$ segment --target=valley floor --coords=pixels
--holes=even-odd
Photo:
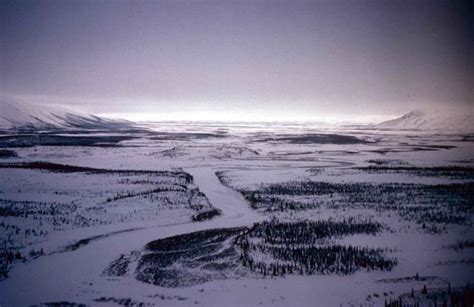
[[[280,126],[276,127],[199,125],[187,127],[164,125],[124,134],[116,143],[77,145],[49,135],[47,145],[38,143],[42,136],[0,136],[0,233],[3,240],[0,285],[0,306],[21,306],[53,303],[97,305],[187,306],[197,304],[207,306],[379,306],[404,294],[427,288],[428,294],[444,289],[463,289],[474,277],[474,233],[472,224],[474,205],[474,168],[472,135],[438,135],[350,129],[321,131],[310,127]],[[428,301],[428,296],[417,291],[417,299]],[[97,137],[85,132],[83,138]]]

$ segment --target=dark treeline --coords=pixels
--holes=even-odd
[[[388,183],[379,184],[371,183],[338,183],[307,181],[293,181],[289,182],[265,185],[253,190],[241,190],[242,193],[254,209],[261,209],[265,211],[280,211],[310,209],[319,207],[323,205],[331,209],[348,208],[366,208],[385,211],[390,210],[397,211],[404,219],[416,221],[420,225],[425,223],[440,224],[464,224],[469,222],[468,216],[474,209],[474,182],[450,184],[429,185],[424,184]]]
[[[157,252],[163,252],[180,251],[199,247],[210,244],[221,243],[233,235],[241,234],[247,229],[243,227],[237,228],[214,229],[199,231],[187,234],[173,236],[167,238],[159,239],[149,242],[146,246],[146,250]]]
[[[455,244],[447,246],[445,247],[450,248],[456,250],[462,250],[468,248],[474,248],[474,241],[470,240],[461,240],[463,241],[459,241]]]
[[[30,217],[34,219],[40,219],[41,216],[53,216],[68,215],[77,210],[77,205],[73,203],[67,204],[68,203],[48,202],[24,201],[16,201],[4,199],[0,199],[0,216],[6,217],[10,216],[15,217],[29,218]]]
[[[381,249],[373,249],[365,247],[334,245],[328,246],[288,247],[257,245],[255,250],[271,255],[277,260],[270,263],[254,260],[250,254],[244,252],[241,259],[243,265],[263,275],[281,276],[294,273],[311,275],[314,274],[333,274],[348,275],[365,268],[367,271],[374,270],[390,271],[398,262],[394,259],[388,259],[383,256]]]
[[[240,246],[243,251],[240,259],[243,265],[251,270],[259,273],[265,276],[269,275],[274,276],[282,276],[288,274],[299,274],[303,275],[322,274],[335,274],[346,275],[351,274],[361,269],[390,271],[398,262],[394,259],[389,259],[383,256],[383,250],[364,247],[335,245],[327,246],[302,246],[298,247],[288,246],[270,246],[262,244],[254,244],[247,241],[242,241]],[[252,255],[255,251],[272,256],[275,260],[271,262],[256,260]]]
[[[249,193],[243,192],[244,196],[250,203],[253,209],[263,209],[268,212],[271,211],[277,211],[284,212],[290,210],[305,210],[319,208],[321,203],[316,201],[310,202],[301,201],[287,197],[283,197],[276,195],[270,195],[255,193]]]
[[[338,222],[329,220],[313,221],[285,222],[281,222],[275,219],[255,224],[249,233],[249,237],[253,237],[262,238],[264,243],[277,244],[283,243],[286,244],[311,244],[316,243],[321,239],[333,237],[338,237],[353,234],[375,234],[383,228],[381,224],[367,220],[358,222],[353,218],[349,218]]]
[[[356,222],[353,218],[337,222],[333,221],[318,221],[282,222],[274,220],[257,223],[244,234],[238,236],[235,240],[236,245],[241,249],[240,261],[246,267],[265,276],[281,276],[287,274],[339,274],[344,275],[351,274],[360,269],[373,270],[391,270],[398,262],[394,259],[389,259],[384,256],[382,249],[373,249],[365,247],[334,245],[323,245],[322,239],[353,234],[375,234],[383,227],[379,224],[369,221]],[[268,255],[272,260],[258,259],[258,255]]]
[[[418,176],[440,176],[452,178],[469,179],[474,179],[474,167],[456,166],[449,166],[427,167],[404,166],[394,165],[396,166],[384,165],[370,165],[372,166],[358,167],[355,169],[360,170],[370,173],[401,173],[414,174]]]
[[[136,137],[128,135],[110,135],[104,136],[92,135],[86,136],[58,135],[42,133],[41,134],[35,133],[33,134],[20,134],[3,136],[0,140],[0,148],[19,147],[48,146],[80,146],[103,147],[118,147],[122,145],[118,144],[122,141],[132,140]]]
[[[468,283],[465,287],[456,288],[452,288],[449,283],[447,288],[427,288],[425,284],[421,290],[415,291],[413,288],[410,293],[404,294],[395,299],[391,298],[385,301],[384,307],[418,307],[422,306],[445,307],[469,307],[474,306],[474,289],[472,289]]]
[[[152,189],[144,191],[136,192],[130,191],[126,193],[120,193],[106,199],[106,202],[116,201],[122,199],[123,199],[140,196],[150,195],[150,194],[166,192],[183,192],[187,190],[187,187],[183,185],[169,185],[167,186],[162,186]]]
[[[391,203],[402,202],[408,200],[414,203],[441,203],[451,199],[451,204],[467,205],[472,206],[474,199],[474,182],[464,183],[431,185],[419,184],[394,183],[384,184],[358,183],[338,183],[307,181],[292,181],[287,183],[266,185],[255,191],[245,191],[245,194],[249,200],[259,195],[264,195],[321,196],[332,195],[337,194],[341,197],[350,202],[378,202]]]
[[[185,183],[190,183],[193,181],[193,177],[189,174],[184,172],[162,171],[138,170],[117,170],[87,167],[78,166],[63,164],[40,161],[36,161],[32,162],[4,163],[0,163],[0,168],[32,169],[42,170],[46,170],[52,172],[72,173],[77,172],[82,172],[104,174],[125,174],[129,175],[142,174],[140,175],[146,174],[162,176],[175,177],[179,178],[184,179]]]
[[[8,273],[11,266],[14,262],[21,261],[26,261],[26,256],[22,254],[20,250],[12,248],[8,248],[4,245],[5,246],[0,247],[0,281],[8,277]],[[42,247],[40,250],[31,249],[28,256],[31,258],[35,258],[44,254]]]
[[[11,250],[3,249],[4,248],[0,249],[0,281],[8,277],[8,272],[11,265],[12,264],[16,261],[21,261],[25,259],[19,250]]]
[[[16,152],[12,150],[4,149],[0,149],[0,158],[13,158],[18,156]]]
[[[283,134],[275,135],[274,137],[257,139],[256,141],[261,142],[286,142],[292,144],[365,144],[374,143],[374,142],[361,139],[354,136],[337,134],[327,134],[309,133],[304,134]]]
[[[216,216],[218,216],[221,214],[220,210],[214,208],[209,210],[197,213],[192,216],[192,220],[195,222],[211,219]]]

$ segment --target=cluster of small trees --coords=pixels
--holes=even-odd
[[[0,281],[8,276],[8,270],[11,264],[16,261],[23,260],[24,258],[20,251],[18,250],[12,250],[4,248],[3,247],[0,251]]]
[[[427,206],[419,205],[421,206],[416,206],[400,208],[399,211],[400,216],[401,216],[408,220],[413,220],[420,224],[425,225],[424,227],[426,228],[426,223],[435,224],[464,224],[468,222],[468,215],[456,211],[451,208],[445,208],[438,206]]]
[[[397,264],[397,259],[389,259],[383,256],[383,250],[364,247],[335,245],[327,246],[302,246],[298,247],[290,246],[272,246],[261,244],[254,244],[247,241],[241,247],[243,252],[240,258],[243,265],[253,271],[258,272],[263,275],[280,276],[287,274],[297,273],[302,275],[323,274],[335,274],[346,275],[351,274],[361,269],[389,271]],[[274,260],[269,263],[265,261],[255,259],[252,254],[256,252],[272,256]]]
[[[97,223],[100,221],[96,218],[87,218],[76,214],[78,206],[74,201],[70,203],[47,202],[25,201],[17,201],[1,199],[0,202],[0,216],[30,219],[38,221],[41,226],[44,222],[51,224],[55,230],[63,229],[64,225],[87,226],[93,223]],[[25,237],[30,236],[47,236],[47,231],[31,229],[32,230],[25,230]]]
[[[441,203],[447,200],[460,205],[471,204],[474,199],[474,183],[464,183],[431,185],[398,183],[386,183],[382,184],[362,183],[339,183],[308,181],[290,181],[290,182],[265,185],[256,190],[243,190],[244,194],[251,200],[260,195],[278,195],[301,196],[324,196],[337,194],[350,202],[373,203],[381,202],[388,203],[399,203],[408,201],[412,203]]]
[[[471,288],[469,284],[464,287],[452,289],[450,284],[448,284],[447,288],[442,288],[428,289],[425,284],[419,292],[412,289],[410,293],[404,294],[395,299],[385,300],[384,307],[408,307],[431,306],[437,307],[438,306],[447,306],[474,306],[474,289]]]
[[[196,222],[199,221],[208,220],[206,219],[211,219],[216,216],[220,215],[220,211],[219,210],[214,208],[215,209],[213,209],[206,211],[200,212],[192,216],[192,220]]]
[[[41,216],[47,216],[68,215],[77,209],[77,205],[73,203],[69,204],[60,203],[56,202],[47,202],[25,201],[17,201],[2,199],[0,201],[1,206],[0,209],[0,215],[5,217],[10,216],[14,217],[29,218],[37,219]]]
[[[441,224],[461,224],[465,223],[474,203],[474,182],[432,185],[399,183],[339,183],[308,181],[292,181],[284,183],[278,183],[265,185],[253,190],[241,190],[241,192],[250,203],[254,209],[263,209],[267,211],[280,211],[310,209],[324,205],[331,209],[346,208],[366,208],[378,210],[395,210],[405,219],[415,221],[420,224],[424,223]]]
[[[242,191],[242,193],[246,199],[251,205],[253,209],[263,209],[266,211],[279,211],[284,212],[290,210],[301,210],[314,209],[319,207],[320,203],[315,201],[309,202],[305,202],[289,198],[284,196],[259,194],[260,193]]]
[[[183,192],[187,190],[187,187],[183,185],[169,185],[165,186],[161,186],[153,189],[138,192],[130,191],[124,193],[120,193],[114,196],[108,197],[105,202],[109,202],[116,201],[122,199],[140,196],[145,196],[150,195],[155,193],[170,192]]]
[[[248,235],[250,237],[262,238],[264,243],[275,244],[313,244],[324,238],[336,237],[353,234],[376,234],[383,227],[379,223],[368,220],[356,221],[353,217],[335,222],[331,220],[309,221],[284,222],[274,219],[254,224]]]
[[[8,277],[8,271],[10,267],[14,262],[19,261],[26,261],[26,256],[22,254],[20,250],[15,248],[8,248],[4,243],[0,250],[0,281],[4,278]],[[44,254],[43,248],[36,250],[34,249],[30,250],[29,255],[30,258],[35,258]]]
[[[353,273],[359,269],[376,270],[391,270],[398,261],[384,257],[383,250],[354,246],[328,245],[330,246],[321,245],[323,239],[352,234],[374,234],[380,230],[382,225],[368,220],[358,222],[351,218],[340,222],[330,221],[315,221],[281,222],[275,219],[255,224],[248,232],[237,237],[235,242],[242,252],[240,258],[241,263],[246,267],[265,276],[280,276],[293,273],[304,274],[340,274],[345,275]],[[258,260],[256,255],[263,254],[274,260],[268,261]]]
[[[78,173],[76,172],[91,174],[109,174],[125,176],[144,175],[162,177],[170,177],[182,184],[188,184],[193,182],[193,177],[188,173],[181,171],[161,171],[139,170],[117,170],[97,168],[79,166],[39,161],[35,161],[31,162],[5,163],[0,163],[0,168],[30,169],[43,170],[52,172],[69,173]]]
[[[169,184],[167,185],[176,184],[180,184],[181,180],[173,178],[167,177],[161,177],[155,178],[155,176],[147,175],[144,177],[139,177],[139,179],[126,177],[118,180],[117,183],[127,185],[162,185]],[[142,179],[145,178],[147,179]]]
[[[9,250],[3,249],[5,250],[0,251],[0,259],[2,260],[2,264],[3,263],[9,264],[16,260],[20,260],[24,259],[24,258],[19,250]]]
[[[15,151],[6,149],[0,149],[0,158],[12,158],[17,157],[17,153]]]
[[[451,246],[449,246],[455,250],[461,250],[467,248],[474,248],[474,241],[468,240],[462,240],[464,241],[459,241],[455,244]]]
[[[460,179],[474,179],[474,167],[452,166],[426,167],[422,167],[394,165],[384,165],[379,162],[374,162],[378,165],[374,165],[363,167],[359,167],[356,169],[365,171],[369,173],[393,173],[414,174],[418,176],[425,176],[446,177]],[[370,160],[367,162],[374,161],[375,160]]]

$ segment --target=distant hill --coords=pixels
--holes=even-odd
[[[451,131],[474,132],[474,110],[453,111],[431,110],[415,110],[400,117],[377,124],[375,127],[380,128],[398,130],[417,130],[436,131],[438,130]]]
[[[86,129],[90,130],[113,129],[117,129],[131,127],[132,123],[122,120],[117,120],[105,119],[94,115],[86,114],[60,107],[32,104],[10,98],[0,97],[0,129],[5,130],[37,130],[60,129]]]

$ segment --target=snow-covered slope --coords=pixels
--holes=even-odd
[[[445,111],[441,110],[417,110],[406,114],[398,118],[380,123],[375,128],[393,129],[398,130],[424,130],[429,131],[438,130],[451,131],[474,132],[474,111],[472,110]]]
[[[49,129],[68,129],[72,128],[79,129],[110,129],[125,128],[131,126],[130,122],[106,119],[92,115],[86,114],[60,107],[43,105],[31,104],[11,98],[0,97],[0,129],[7,130],[17,129],[26,130]]]

